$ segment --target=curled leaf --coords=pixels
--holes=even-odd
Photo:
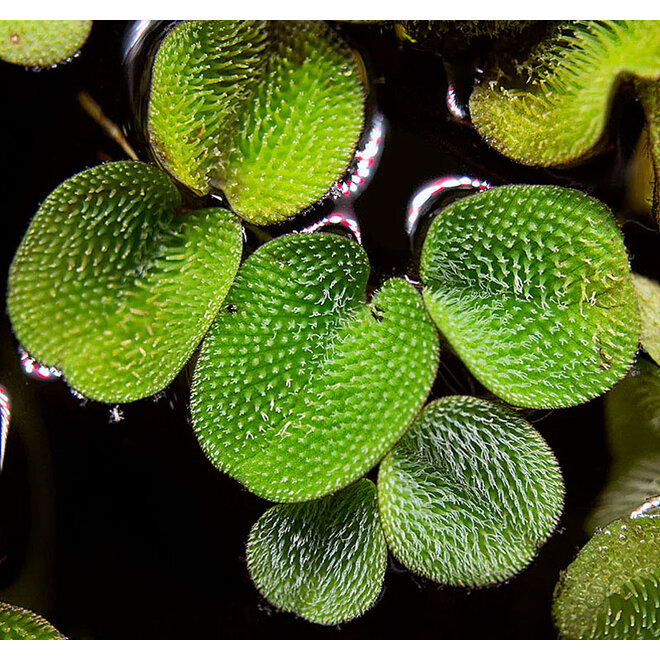
[[[628,372],[636,354],[639,332],[638,313],[626,250],[612,215],[603,204],[575,190],[551,186],[512,185],[495,188],[455,202],[436,216],[426,238],[421,261],[424,298],[432,318],[476,377],[500,398],[521,406],[545,408],[575,405],[605,392]]]
[[[29,610],[16,606],[5,603],[0,603],[0,640],[60,640],[66,638],[47,621],[42,617]]]
[[[617,520],[603,530],[597,531],[575,560],[561,576],[555,590],[553,612],[554,621],[561,637],[572,639],[651,639],[660,637],[660,518],[640,518],[635,520]]]
[[[236,213],[249,222],[263,224],[285,220],[321,198],[349,166],[364,124],[364,91],[357,58],[333,30],[321,22],[189,21],[175,26],[162,42],[155,61],[149,105],[149,132],[157,157],[172,174],[201,195],[220,189]]]
[[[375,487],[370,481],[363,479],[337,493],[312,502],[277,505],[266,512],[251,529],[247,549],[248,566],[252,578],[260,592],[276,607],[317,623],[335,625],[359,616],[371,607],[381,591],[385,573],[387,550],[380,526]]]
[[[276,501],[301,501],[316,498],[344,487],[370,470],[401,436],[425,402],[438,366],[438,336],[417,291],[406,280],[389,279],[368,303],[364,298],[369,269],[366,253],[356,243],[332,234],[290,234],[266,243],[245,261],[220,313],[205,340],[194,375],[191,407],[194,426],[202,447],[213,462],[259,496]]]
[[[174,378],[208,329],[238,269],[242,248],[241,227],[230,212],[216,208],[183,213],[180,194],[167,175],[148,164],[118,161],[89,169],[65,181],[48,196],[31,222],[15,256],[10,270],[8,308],[13,328],[21,345],[40,362],[60,369],[74,389],[90,398],[111,402],[131,401],[160,391]]]
[[[75,55],[88,38],[93,21],[83,20],[1,20],[0,25],[0,58],[8,62],[23,65],[44,67],[53,65],[63,61]]]
[[[614,94],[621,81],[632,75],[648,80],[660,78],[660,22],[635,21],[577,21],[559,26],[549,41],[540,45],[527,62],[502,63],[510,69],[507,76],[486,78],[475,89],[470,100],[470,112],[477,130],[492,146],[512,159],[531,165],[556,165],[576,162],[590,155],[602,139]]]
[[[408,432],[381,463],[378,481],[379,502],[384,532],[392,553],[411,570],[442,583],[457,585],[485,585],[508,579],[526,566],[555,527],[562,509],[563,485],[559,468],[551,451],[533,427],[507,408],[471,397],[453,396],[434,401],[427,406]]]

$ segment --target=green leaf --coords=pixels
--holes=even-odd
[[[640,518],[615,521],[602,531],[598,531],[580,552],[576,559],[561,576],[556,588],[553,609],[555,624],[562,637],[572,639],[632,639],[660,637],[660,518]]]
[[[175,176],[201,195],[220,188],[236,213],[249,222],[263,224],[285,220],[321,198],[349,166],[364,124],[364,93],[358,60],[333,30],[321,22],[289,22],[216,21],[210,22],[182,22],[167,35],[156,57],[149,107],[149,133],[160,162]]]
[[[371,607],[381,591],[385,573],[387,552],[379,521],[375,487],[370,481],[363,479],[337,493],[312,502],[277,505],[266,512],[252,528],[247,547],[247,557],[250,574],[260,592],[277,608],[297,614],[310,621],[328,625],[336,625],[361,615]]]
[[[475,88],[470,100],[470,112],[477,130],[494,148],[511,158],[527,164],[545,166],[576,162],[590,155],[602,140],[614,94],[621,81],[633,75],[650,80],[660,78],[660,23],[656,21],[577,21],[558,27],[550,40],[536,49],[527,62],[498,62],[498,66],[506,66],[508,75],[502,77],[501,72],[486,78]]]
[[[43,618],[27,609],[0,602],[0,640],[59,640],[66,638]]]
[[[575,190],[551,186],[514,185],[495,188],[458,201],[441,211],[434,220],[423,246],[421,269],[426,305],[439,328],[478,379],[496,395],[516,405],[545,408],[574,405],[600,395],[623,377],[633,362],[638,345],[639,319],[625,246],[611,214],[603,204]]]
[[[144,163],[118,162],[96,166],[65,181],[42,203],[18,249],[10,270],[8,310],[19,343],[40,362],[61,369],[71,386],[89,398],[112,402],[130,401],[153,394],[164,388],[184,365],[210,325],[238,269],[242,248],[241,228],[231,213],[221,208],[184,212],[179,192],[166,174]]]
[[[392,553],[411,570],[439,582],[455,585],[485,585],[508,579],[526,566],[554,528],[561,512],[563,499],[563,481],[553,453],[532,426],[506,407],[467,396],[453,396],[434,401],[427,406],[406,435],[382,461],[378,479],[378,495],[384,532]]]
[[[92,21],[84,20],[1,20],[0,25],[0,59],[20,65],[45,67],[54,65],[75,55],[87,40],[92,26]]]
[[[660,284],[654,281],[637,274],[633,274],[633,280],[639,306],[641,322],[641,342],[643,347],[656,363],[660,364]]]
[[[366,253],[354,242],[332,234],[290,234],[266,243],[244,262],[224,306],[204,342],[194,376],[191,408],[194,427],[203,448],[215,465],[243,483],[252,492],[274,501],[301,501],[316,498],[346,486],[370,470],[404,433],[426,400],[438,366],[438,336],[417,291],[405,280],[389,279],[367,304],[364,298],[369,269]]]
[[[647,155],[652,173],[651,190],[652,188],[651,203],[656,222],[660,225],[660,81],[650,81],[637,80],[635,87],[644,110],[646,118],[646,131],[645,129]]]

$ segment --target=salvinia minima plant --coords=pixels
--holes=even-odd
[[[242,21],[177,23],[164,38],[154,58],[146,125],[154,163],[108,162],[71,177],[49,195],[33,219],[11,265],[8,307],[16,338],[36,359],[59,369],[72,387],[87,397],[106,402],[129,402],[165,389],[202,343],[194,371],[191,401],[192,426],[210,462],[274,505],[255,523],[247,543],[248,568],[259,591],[277,607],[318,623],[335,624],[357,617],[373,605],[383,587],[387,550],[410,570],[445,585],[483,586],[506,581],[526,567],[557,524],[563,505],[563,481],[552,451],[516,407],[549,409],[575,405],[602,395],[629,372],[638,349],[640,322],[635,287],[622,237],[609,208],[580,191],[554,186],[509,185],[474,194],[435,212],[419,260],[420,283],[397,277],[374,283],[367,250],[348,238],[324,233],[292,233],[266,242],[249,255],[244,254],[241,222],[268,224],[288,219],[322,199],[349,167],[365,122],[365,86],[358,57],[328,24]],[[428,401],[444,351],[454,350],[494,399],[454,396]]]

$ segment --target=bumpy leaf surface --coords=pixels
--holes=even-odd
[[[216,21],[210,22],[185,22],[174,28],[165,39],[156,58],[149,108],[149,131],[156,153],[171,173],[199,193],[222,189],[234,211],[250,222],[260,224],[285,220],[322,197],[349,166],[364,124],[364,92],[357,60],[345,43],[325,24],[318,22],[287,22]]]
[[[344,487],[371,469],[402,435],[426,400],[438,365],[438,335],[417,291],[404,280],[389,279],[367,304],[364,293],[369,272],[366,254],[357,244],[339,236],[327,234],[291,234],[266,243],[245,261],[220,313],[205,340],[193,380],[192,406],[193,423],[202,447],[213,462],[262,497],[277,501],[300,501],[316,498]]]
[[[0,640],[52,640],[65,639],[63,635],[53,627],[50,623],[40,616],[26,609],[4,603],[0,603]]]
[[[635,520],[617,520],[602,531],[598,531],[584,547],[575,560],[562,575],[556,587],[552,614],[561,637],[573,639],[632,639],[660,637],[660,518],[640,518]]]
[[[0,25],[0,59],[17,64],[29,66],[51,66],[73,56],[80,49],[87,39],[93,22],[82,20],[1,20]]]
[[[174,378],[208,329],[238,269],[242,250],[241,227],[230,212],[216,208],[182,214],[180,194],[166,174],[144,163],[118,162],[95,167],[66,180],[42,203],[16,253],[10,272],[8,309],[18,341],[40,362],[59,368],[72,386],[88,397],[109,402],[131,401],[158,392]]]
[[[654,281],[634,273],[633,279],[639,306],[641,322],[641,342],[644,348],[651,357],[660,365],[660,284]]]
[[[375,487],[370,481],[363,479],[339,492],[311,502],[277,505],[266,512],[252,528],[247,547],[248,566],[252,578],[260,592],[278,608],[297,614],[313,622],[334,626],[359,616],[371,607],[381,591],[385,572],[387,551],[379,520]]]
[[[434,401],[427,406],[406,435],[382,461],[378,481],[378,494],[383,527],[388,544],[394,555],[411,570],[442,583],[457,585],[486,585],[507,579],[524,568],[554,528],[562,509],[563,485],[560,472],[552,452],[531,425],[505,407],[471,397],[453,396]]]
[[[589,155],[599,143],[606,126],[614,92],[620,81],[631,74],[650,80],[660,78],[660,21],[582,21],[560,26],[549,42],[544,44],[524,63],[508,63],[513,72],[506,78],[486,79],[475,88],[470,100],[470,112],[475,125],[483,137],[494,147],[511,158],[531,165],[554,165],[577,161]]]
[[[436,216],[424,244],[421,265],[425,301],[435,322],[477,378],[496,395],[519,406],[545,408],[574,405],[603,393],[619,380],[631,366],[638,346],[639,322],[632,279],[623,240],[607,207],[578,191],[551,186],[530,186],[516,185],[492,189],[455,202]]]

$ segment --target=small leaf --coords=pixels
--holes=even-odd
[[[551,186],[514,185],[492,189],[455,202],[436,216],[425,241],[420,264],[426,304],[435,322],[477,378],[499,397],[520,406],[544,408],[574,405],[600,395],[623,377],[634,361],[638,343],[639,320],[627,255],[622,239],[611,213],[603,204],[575,190]]]
[[[417,291],[405,280],[389,279],[367,304],[364,293],[369,273],[367,255],[356,243],[332,234],[290,234],[266,243],[245,261],[220,313],[205,340],[194,376],[191,407],[194,426],[202,447],[213,462],[259,496],[276,501],[301,501],[316,498],[344,487],[370,470],[401,436],[425,402],[438,366],[438,336]]]
[[[328,625],[336,625],[361,615],[371,607],[381,591],[385,572],[387,551],[379,521],[375,487],[370,481],[363,479],[337,493],[312,502],[277,505],[266,512],[252,528],[247,547],[247,557],[250,574],[260,592],[277,608],[297,614],[310,621]]]
[[[59,640],[66,638],[43,618],[27,609],[0,602],[0,640]]]
[[[54,65],[75,55],[87,40],[92,26],[92,21],[84,20],[1,20],[0,25],[0,58],[8,62],[22,65],[43,67]]]
[[[381,463],[378,480],[378,494],[384,532],[392,553],[411,570],[439,582],[455,585],[485,585],[508,579],[526,566],[555,527],[562,509],[563,485],[560,472],[552,452],[532,426],[507,408],[471,397],[453,396],[434,401],[427,406],[408,432]]]
[[[221,188],[235,212],[251,223],[264,224],[286,220],[322,197],[349,166],[364,124],[364,92],[357,59],[334,31],[322,22],[186,21],[172,29],[161,46],[156,59],[149,106],[149,131],[158,158],[172,174],[201,195]]]
[[[536,49],[527,62],[497,63],[509,67],[508,76],[486,77],[475,89],[470,100],[470,112],[477,130],[492,146],[512,159],[531,165],[545,166],[576,162],[590,155],[601,140],[607,123],[613,96],[620,82],[631,74],[649,80],[660,78],[660,23],[655,21],[577,21],[558,27],[550,40]]]
[[[71,386],[89,398],[112,402],[132,401],[160,391],[174,378],[208,329],[239,267],[242,247],[241,229],[231,212],[216,208],[183,213],[179,192],[166,174],[144,163],[116,162],[95,167],[66,180],[42,203],[18,249],[10,271],[8,306],[13,328],[21,345],[40,362],[61,369]]]
[[[598,531],[580,552],[575,560],[562,575],[555,590],[553,609],[553,618],[561,637],[572,639],[638,639],[660,637],[660,518],[640,518],[615,521],[602,531]]]
[[[654,281],[637,274],[633,274],[633,280],[639,306],[641,322],[641,342],[643,347],[656,363],[660,364],[660,284]]]

